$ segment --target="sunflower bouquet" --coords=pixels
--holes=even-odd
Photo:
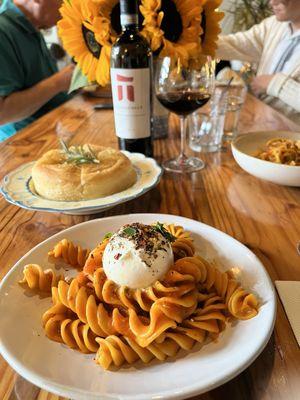
[[[180,57],[183,62],[200,54],[214,56],[217,45],[217,39],[220,32],[219,21],[223,18],[223,14],[217,10],[222,0],[139,0],[139,18],[140,32],[148,41],[153,52],[154,56],[161,56]],[[119,0],[65,0],[60,10],[62,18],[58,23],[58,32],[65,49],[75,61],[78,68],[86,78],[88,83],[97,83],[103,87],[110,82],[110,55],[112,46],[121,32]]]

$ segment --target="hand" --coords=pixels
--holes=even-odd
[[[74,64],[70,64],[52,76],[55,81],[55,84],[60,93],[61,92],[68,91],[71,83],[72,76],[75,66]]]
[[[253,78],[250,84],[252,91],[256,96],[259,96],[261,94],[265,94],[267,91],[267,89],[274,75],[261,75]]]

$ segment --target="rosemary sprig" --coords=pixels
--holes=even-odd
[[[164,226],[162,223],[158,222],[153,227],[153,229],[162,234],[162,236],[170,242],[174,242],[176,239],[176,237],[169,232]]]
[[[92,150],[90,146],[87,145],[87,150],[83,149],[83,146],[76,146],[68,147],[65,142],[61,139],[59,139],[59,140],[62,150],[66,156],[66,162],[69,163],[73,163],[77,165],[88,163],[90,163],[99,164],[100,162],[93,150]]]

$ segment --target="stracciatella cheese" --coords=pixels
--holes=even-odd
[[[115,234],[111,238],[105,249],[103,256],[103,267],[106,275],[109,279],[122,286],[126,286],[133,289],[138,288],[146,288],[164,276],[172,265],[174,260],[172,248],[170,242],[159,232],[155,230],[152,226],[135,223],[123,227]]]

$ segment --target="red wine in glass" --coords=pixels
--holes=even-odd
[[[199,108],[203,106],[208,102],[210,98],[210,94],[206,93],[202,93],[198,91],[174,91],[172,92],[158,93],[157,96],[158,99],[162,105],[172,112],[178,115],[183,115],[185,116],[195,111]]]
[[[170,56],[163,57],[158,60],[156,65],[155,88],[155,93],[160,103],[166,108],[179,116],[180,124],[180,154],[174,158],[163,162],[164,169],[168,171],[178,173],[195,172],[200,170],[204,167],[204,163],[199,157],[189,156],[186,153],[186,136],[187,130],[186,128],[187,116],[206,104],[209,100],[214,88],[214,77],[215,63],[209,56],[201,55],[197,58],[191,58],[182,60],[180,56],[168,57]]]

